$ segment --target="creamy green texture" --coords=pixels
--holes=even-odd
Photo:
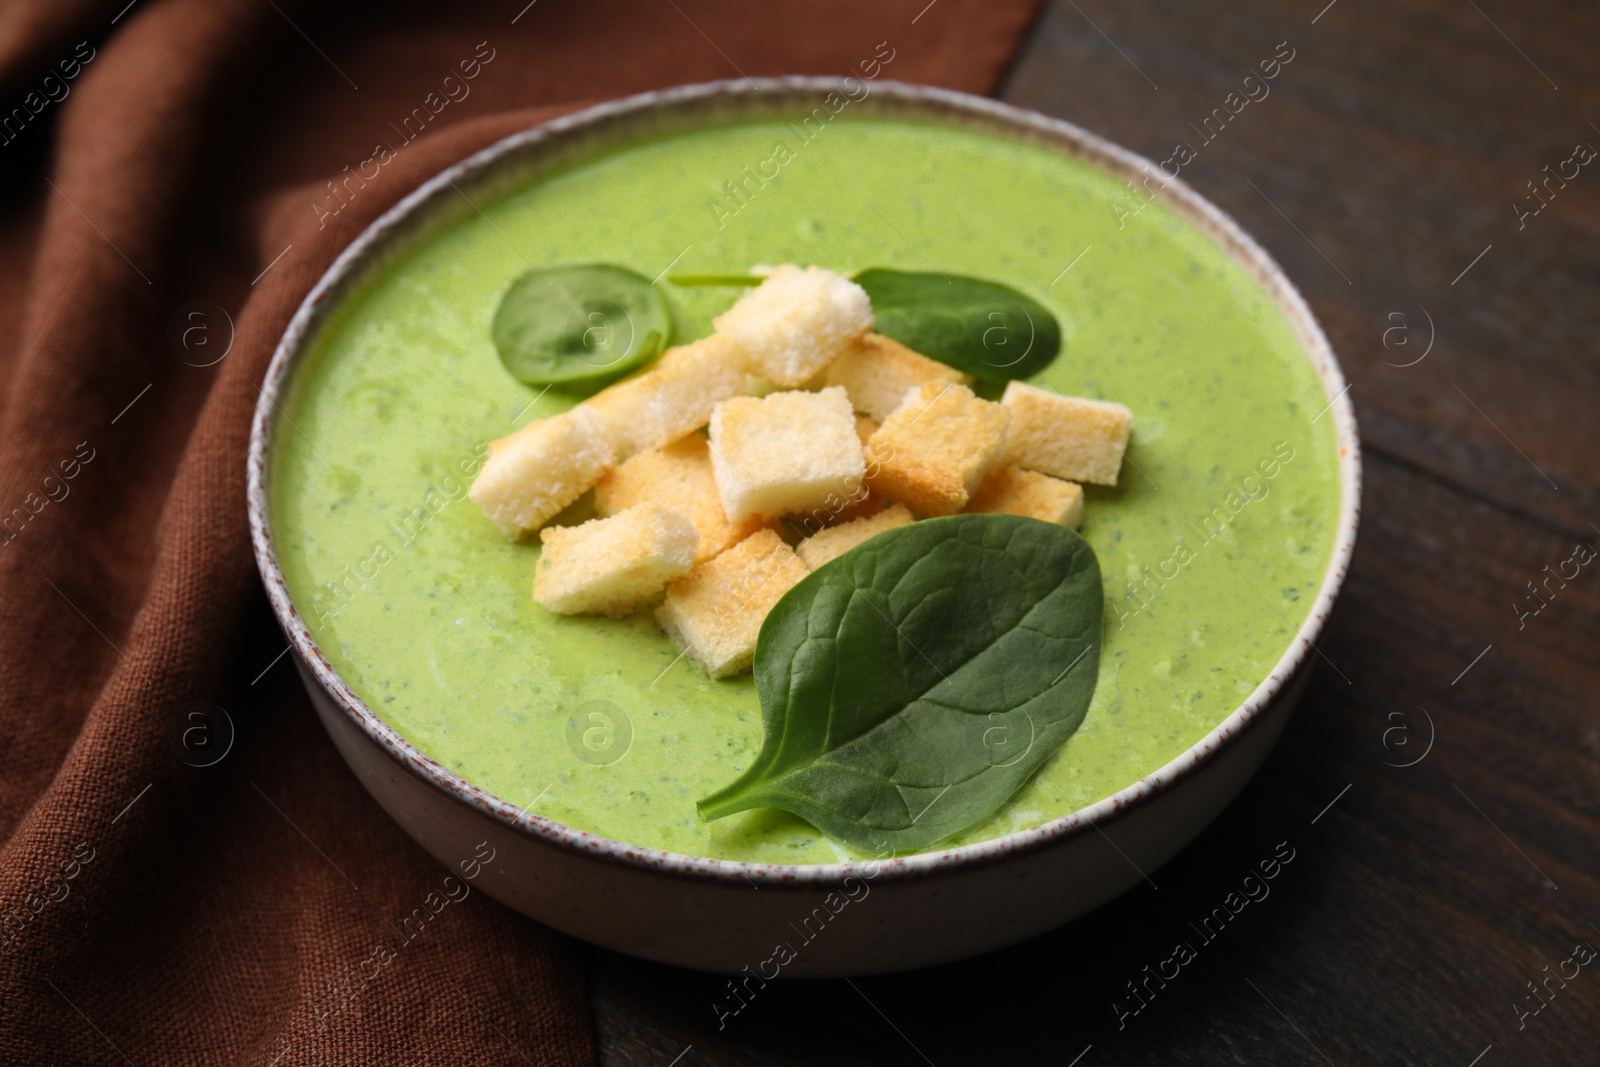
[[[719,273],[788,260],[850,271],[873,265],[956,272],[1010,283],[1049,306],[1063,324],[1064,353],[1036,380],[1070,394],[1118,400],[1135,411],[1134,435],[1118,489],[1089,489],[1083,533],[1100,558],[1108,601],[1098,689],[1082,728],[1001,813],[956,841],[974,842],[1051,820],[1127,786],[1180,754],[1230,713],[1281,657],[1311,603],[1331,549],[1339,493],[1331,418],[1312,422],[1326,401],[1286,322],[1260,288],[1200,233],[1109,176],[1044,149],[950,128],[866,119],[844,114],[811,140],[786,123],[733,126],[638,144],[574,168],[475,214],[404,258],[340,310],[297,375],[276,430],[269,485],[272,531],[291,594],[335,668],[376,712],[437,761],[513,803],[580,829],[643,846],[709,857],[785,863],[835,862],[845,852],[795,817],[767,810],[702,824],[694,802],[735,778],[761,746],[760,706],[751,680],[712,681],[685,660],[645,613],[628,620],[552,616],[529,599],[538,543],[512,545],[463,497],[484,441],[571,406],[580,397],[521,386],[501,368],[488,331],[501,293],[532,263],[605,261],[642,272]],[[705,335],[735,289],[673,290],[681,338]]]

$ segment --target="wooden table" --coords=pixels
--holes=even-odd
[[[1319,665],[1288,734],[1251,785],[1199,840],[1121,900],[1050,934],[979,959],[901,976],[779,984],[719,1032],[711,1008],[720,980],[593,950],[594,1004],[606,1064],[979,1064],[1548,1064],[1600,1064],[1600,957],[1580,967],[1572,952],[1581,941],[1600,951],[1599,563],[1568,562],[1584,539],[1600,547],[1600,337],[1600,158],[1533,194],[1527,184],[1573,167],[1575,145],[1600,145],[1596,58],[1600,9],[1540,0],[1342,0],[1299,3],[1063,0],[1049,6],[1007,82],[1004,99],[1074,121],[1157,160],[1183,140],[1200,149],[1182,176],[1256,234],[1310,299],[1348,373],[1365,447],[1365,512],[1354,566]],[[1266,899],[1250,906],[1135,1015],[1117,1016],[1145,974],[1282,841],[1296,851]],[[1282,42],[1294,53],[1263,99],[1248,104],[1207,142],[1195,128]],[[1527,585],[1576,566],[1577,577],[1550,580],[1542,609]]]

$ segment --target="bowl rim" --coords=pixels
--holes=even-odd
[[[963,92],[886,80],[870,83],[869,95],[882,95],[907,115],[943,121],[1049,147],[1130,182],[1160,176],[1153,197],[1205,234],[1266,290],[1291,326],[1329,401],[1312,422],[1331,414],[1337,451],[1340,503],[1332,549],[1318,591],[1286,652],[1244,701],[1208,733],[1168,763],[1109,796],[1048,822],[971,844],[920,853],[810,865],[775,864],[701,857],[640,846],[590,833],[529,812],[473,784],[421,752],[355,696],[322,653],[292,602],[279,567],[267,518],[268,449],[279,397],[345,285],[396,233],[404,243],[404,225],[447,188],[490,177],[497,165],[574,137],[655,112],[696,109],[727,100],[777,105],[809,103],[830,92],[854,94],[866,83],[854,78],[796,76],[715,81],[639,93],[543,122],[501,140],[447,167],[395,203],[344,249],[300,304],[273,353],[256,405],[250,433],[247,478],[248,515],[253,551],[269,600],[303,671],[307,670],[345,719],[410,774],[507,828],[574,856],[683,880],[721,884],[742,881],[761,888],[809,888],[839,885],[848,877],[901,881],[998,864],[1103,828],[1198,774],[1263,718],[1276,697],[1305,669],[1349,569],[1359,521],[1361,479],[1359,439],[1346,381],[1330,343],[1302,295],[1267,252],[1226,213],[1161,166],[1070,122]]]

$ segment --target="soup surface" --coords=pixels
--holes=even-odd
[[[704,824],[694,802],[734,778],[759,749],[763,725],[752,680],[709,680],[644,615],[628,620],[553,616],[529,598],[538,543],[510,544],[464,497],[484,442],[573,405],[582,395],[524,387],[503,371],[489,336],[500,294],[534,263],[613,261],[645,274],[740,272],[754,264],[808,262],[845,272],[876,265],[988,277],[1018,287],[1051,308],[1063,325],[1063,354],[1035,380],[1067,394],[1121,401],[1136,413],[1132,440],[1117,489],[1088,488],[1083,535],[1099,555],[1107,600],[1098,689],[1081,729],[1004,810],[954,843],[975,842],[1055,819],[1131,784],[1183,752],[1236,708],[1284,652],[1310,606],[1331,551],[1339,494],[1332,423],[1314,373],[1269,296],[1206,237],[1120,180],[1042,148],[948,127],[854,117],[847,110],[820,132],[780,122],[708,129],[613,150],[490,205],[409,254],[339,309],[296,374],[273,435],[268,507],[277,553],[293,599],[334,667],[368,705],[433,759],[510,802],[571,826],[637,845],[708,857],[779,863],[836,862],[848,853],[793,816],[765,810]],[[736,289],[671,289],[681,340],[705,335]]]

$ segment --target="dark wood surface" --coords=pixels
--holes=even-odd
[[[1600,544],[1600,298],[1600,159],[1586,166],[1520,226],[1513,204],[1584,141],[1600,149],[1600,9],[1580,3],[1439,0],[1188,3],[1063,0],[1049,6],[1007,81],[1005,99],[1074,121],[1159,161],[1181,140],[1199,149],[1182,176],[1238,219],[1285,267],[1322,319],[1349,376],[1365,447],[1364,516],[1354,568],[1322,649],[1349,681],[1322,664],[1282,743],[1243,795],[1192,846],[1122,899],[1053,933],[975,960],[899,976],[775,985],[720,1032],[711,1008],[719,980],[592,949],[594,1007],[606,1064],[1075,1064],[1600,1064],[1600,958],[1535,1000],[1527,985],[1558,971],[1580,941],[1600,950],[1600,669],[1600,560],[1588,565],[1521,624],[1512,607],[1585,538]],[[1113,1004],[1249,872],[1283,840],[1297,850],[1265,901],[1252,905],[1120,1030]],[[1195,125],[1285,40],[1296,58],[1213,140],[1202,146]]]

